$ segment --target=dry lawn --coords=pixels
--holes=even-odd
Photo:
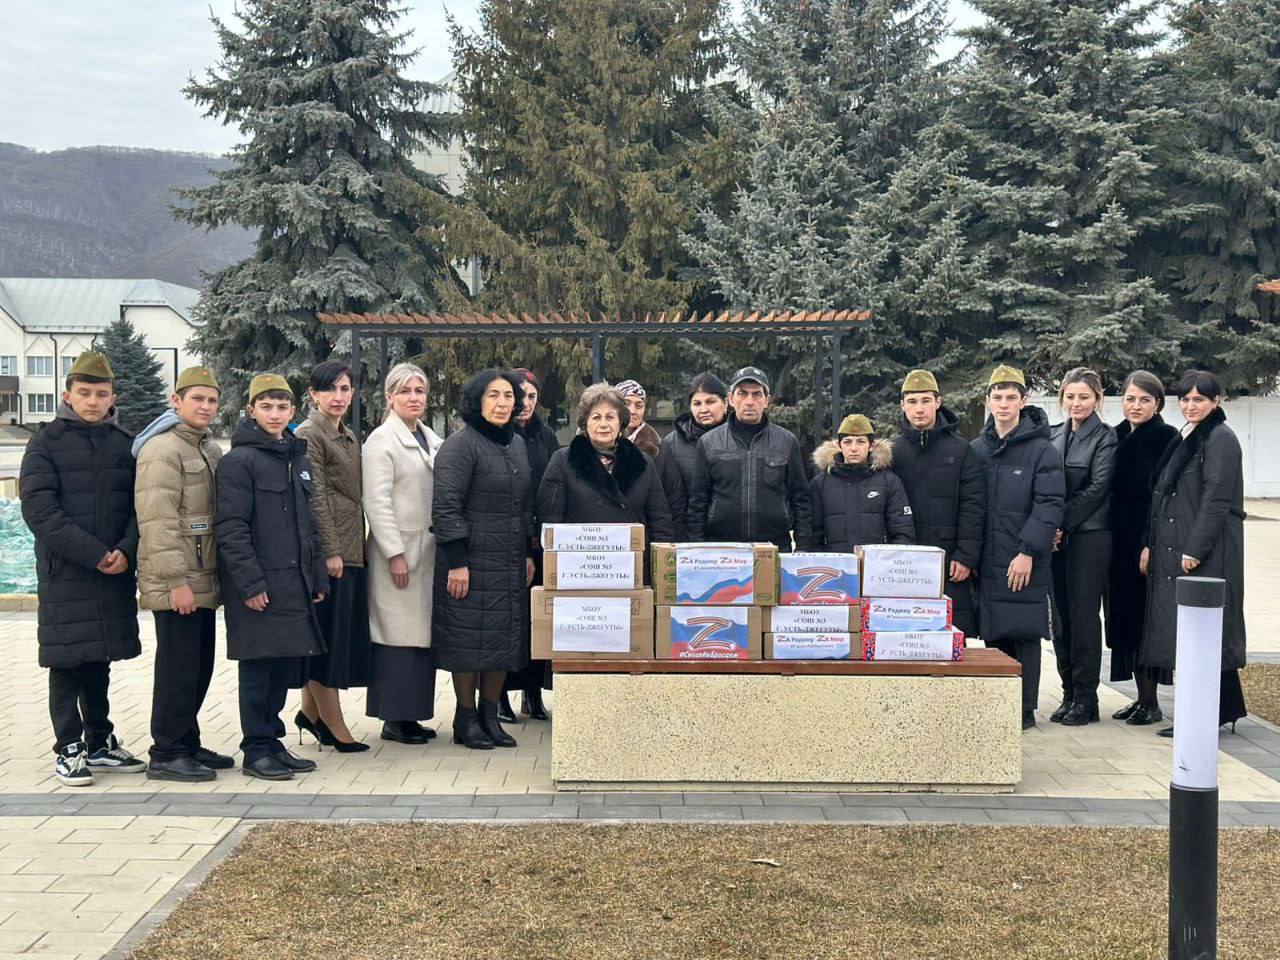
[[[1256,715],[1274,724],[1280,724],[1280,664],[1270,663],[1255,663],[1247,666],[1240,672],[1241,683],[1244,690],[1246,705],[1250,714]]]
[[[1166,833],[1157,829],[809,826],[365,824],[361,825],[279,824],[257,828],[132,956],[134,960],[322,960],[430,960],[434,958],[588,958],[601,960],[739,958],[998,960],[1156,960],[1166,955]],[[1280,921],[1274,906],[1280,883],[1280,831],[1235,830],[1222,833],[1221,959],[1280,958]]]

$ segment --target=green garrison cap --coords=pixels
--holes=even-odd
[[[220,387],[210,368],[199,366],[195,366],[184,369],[179,375],[174,388],[176,394],[185,389],[196,386],[203,386],[212,388],[220,391]]]
[[[999,384],[1008,383],[1014,383],[1026,390],[1026,382],[1022,371],[1014,367],[1002,364],[996,367],[989,380],[988,390]]]
[[[916,369],[909,372],[902,384],[901,393],[928,392],[940,393],[937,381],[934,375],[929,371],[921,369]]]
[[[842,437],[849,436],[872,436],[874,432],[871,421],[865,416],[861,414],[852,414],[843,419],[838,431],[838,436]]]
[[[252,380],[249,387],[248,403],[251,405],[258,396],[266,391],[279,390],[287,392],[293,397],[293,392],[286,379],[280,375],[267,373],[255,376]]]
[[[106,357],[101,353],[90,351],[84,351],[77,357],[69,371],[68,376],[83,376],[92,377],[100,380],[113,381],[114,375],[111,367]]]

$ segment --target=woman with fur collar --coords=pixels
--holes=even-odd
[[[818,471],[810,482],[812,510],[812,539],[817,549],[829,552],[852,552],[857,545],[873,543],[912,543],[915,535],[912,513],[903,483],[892,470],[892,449],[887,440],[875,439],[871,421],[862,414],[847,416],[840,426],[837,439],[825,442],[814,451],[813,459]]]
[[[619,392],[605,382],[589,386],[582,395],[578,413],[579,435],[551,457],[537,496],[537,516],[539,523],[642,523],[650,541],[670,541],[674,536],[671,514],[661,482],[650,458],[621,433],[629,420],[628,408]]]

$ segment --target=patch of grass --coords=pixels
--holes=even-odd
[[[1240,673],[1240,679],[1245,695],[1246,705],[1250,714],[1254,714],[1272,723],[1280,724],[1280,664],[1268,663],[1254,663],[1246,666]]]
[[[1155,829],[846,826],[550,825],[506,826],[419,824],[326,825],[305,823],[259,826],[133,955],[131,960],[315,960],[434,960],[438,958],[580,958],[584,960],[842,958],[865,960],[1156,960],[1166,955],[1167,835]],[[1280,831],[1228,830],[1222,833],[1220,953],[1222,960],[1280,957],[1280,921],[1273,907],[1280,866]]]

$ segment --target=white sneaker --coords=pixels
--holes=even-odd
[[[55,762],[55,778],[63,784],[72,787],[93,785],[94,777],[87,765],[88,756],[84,742],[75,742],[65,747],[57,754]]]
[[[116,736],[112,734],[107,737],[106,744],[88,756],[87,763],[90,769],[128,773],[140,773],[145,771],[146,763],[124,748]]]

